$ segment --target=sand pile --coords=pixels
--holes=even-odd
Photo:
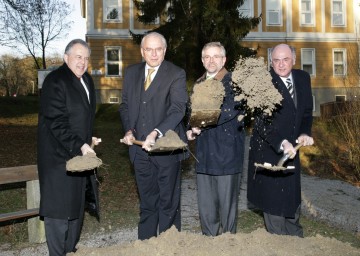
[[[241,233],[233,235],[228,233],[215,237],[208,237],[198,234],[183,231],[179,232],[173,227],[158,237],[143,241],[138,240],[128,244],[103,248],[94,248],[80,247],[76,253],[71,255],[79,256],[83,255],[114,256],[118,255],[125,256],[139,256],[156,255],[167,256],[171,255],[184,256],[218,256],[223,255],[230,256],[234,255],[269,256],[301,256],[308,255],[314,256],[337,255],[359,256],[360,253],[358,249],[334,239],[326,238],[319,235],[315,237],[302,238],[287,236],[271,235],[263,229],[259,229],[249,234]]]

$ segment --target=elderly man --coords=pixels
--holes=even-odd
[[[97,200],[97,184],[95,178],[94,171],[87,171],[79,173],[71,173],[66,171],[66,161],[78,155],[85,155],[90,152],[95,153],[91,146],[96,103],[94,85],[92,79],[87,72],[90,50],[86,42],[80,39],[75,39],[68,44],[65,50],[64,59],[65,63],[46,77],[41,91],[38,127],[38,166],[41,198],[40,205],[40,216],[44,217],[46,237],[50,256],[65,255],[76,250],[75,246],[79,240],[84,216],[85,192],[87,180],[91,183]]]
[[[311,135],[313,102],[312,97],[310,76],[307,72],[292,68],[295,63],[296,57],[294,48],[285,44],[281,44],[274,47],[271,51],[271,64],[272,68],[270,72],[272,76],[274,85],[283,97],[280,107],[275,111],[271,117],[264,116],[260,116],[256,118],[250,143],[248,182],[248,200],[263,211],[265,223],[268,232],[281,235],[291,235],[303,237],[303,231],[299,222],[301,198],[300,175],[300,159],[294,147],[296,143],[300,143],[304,146],[309,146],[313,144],[313,139]],[[276,172],[254,167],[254,163],[269,163],[275,166],[283,154],[290,154],[292,159],[285,163],[289,171],[280,171]]]
[[[160,33],[152,32],[143,37],[141,44],[141,54],[145,61],[126,68],[124,77],[122,102],[119,110],[125,134],[122,141],[129,146],[130,159],[134,166],[136,179],[140,198],[140,221],[138,227],[138,238],[142,240],[150,238],[168,229],[173,225],[179,230],[181,229],[180,202],[180,185],[181,161],[186,155],[181,151],[153,153],[149,151],[157,138],[161,137],[169,130],[175,131],[181,139],[186,140],[185,130],[182,120],[184,116],[188,99],[185,71],[164,59],[167,45],[165,38]],[[144,140],[143,147],[132,144],[133,139]]]

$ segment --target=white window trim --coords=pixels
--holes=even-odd
[[[336,99],[337,96],[344,97],[344,98],[346,102],[347,98],[346,95],[339,94],[335,94],[334,97],[334,101],[337,102]]]
[[[316,52],[315,48],[301,48],[301,66],[304,71],[303,65],[307,64],[311,64],[312,66],[312,73],[310,75],[313,77],[317,76],[316,75]],[[312,53],[312,57],[311,62],[305,62],[304,60],[305,58],[303,57],[304,51],[311,51]]]
[[[346,1],[344,0],[331,0],[331,26],[334,27],[345,27],[346,25]],[[334,14],[334,10],[333,5],[334,1],[341,2],[342,2],[342,9],[343,7],[342,16],[342,24],[334,24],[334,18],[333,20]]]
[[[109,99],[109,103],[111,104],[115,104],[119,103],[119,97],[115,96],[110,96]]]
[[[302,8],[302,4],[303,0],[299,0],[299,14],[300,20],[299,18],[300,26],[305,27],[314,27],[315,25],[315,0],[307,0],[310,1],[310,11],[303,11]],[[302,15],[306,13],[310,13],[311,17],[311,19],[310,23],[305,23],[305,20],[303,23]]]
[[[315,106],[316,100],[315,102],[316,98],[315,100],[315,95],[312,95],[313,101],[313,112],[317,111],[316,110],[316,104]]]
[[[247,17],[249,18],[254,17],[254,5],[253,0],[245,0],[243,4],[244,5],[239,6],[238,9],[239,14],[243,14],[243,17]],[[244,6],[245,3],[247,3],[247,6]],[[245,7],[247,8],[244,8]]]
[[[268,0],[266,2],[266,25],[269,26],[281,26],[283,25],[282,16],[282,4],[281,0],[276,0],[278,3],[278,8],[280,9],[269,9],[269,5]],[[278,21],[273,23],[270,23],[269,17],[270,15],[268,14],[272,12],[274,13],[278,13]]]
[[[347,75],[347,60],[346,56],[347,56],[345,48],[335,48],[332,50],[333,64],[333,76],[336,77],[342,77]],[[335,52],[343,52],[343,61],[342,63],[338,62],[335,62]],[[343,74],[336,74],[335,71],[335,65],[337,64],[343,64]]]
[[[108,77],[122,77],[122,47],[120,46],[110,46],[108,47],[104,47],[104,51],[105,67],[105,76]],[[107,51],[109,50],[119,50],[119,61],[108,61],[107,58]],[[119,74],[117,75],[109,75],[108,72],[108,64],[112,64],[111,63],[117,64],[118,62],[119,66]]]
[[[118,4],[119,5],[107,5],[107,1],[105,0],[103,0],[103,21],[106,23],[122,23],[123,21],[123,15],[122,4],[122,0],[117,0]],[[107,9],[109,9],[110,8],[117,9],[119,11],[119,15],[118,19],[107,19]]]

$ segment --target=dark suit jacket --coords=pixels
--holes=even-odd
[[[271,74],[273,78],[273,83],[283,97],[280,107],[275,111],[271,117],[267,117],[261,116],[256,118],[250,144],[248,182],[248,197],[249,201],[259,208],[268,213],[279,216],[290,217],[294,217],[295,212],[301,202],[300,171],[300,163],[299,154],[292,160],[290,160],[285,164],[295,166],[295,170],[290,172],[275,172],[259,168],[255,170],[254,163],[258,163],[262,164],[266,162],[275,166],[282,156],[280,149],[281,142],[286,139],[294,145],[299,135],[304,134],[311,136],[312,116],[313,103],[312,98],[310,75],[306,72],[301,70],[292,70],[293,81],[295,86],[296,106],[280,77],[271,69]]]
[[[41,91],[39,117],[38,124],[38,166],[41,198],[40,205],[40,215],[60,219],[71,219],[78,218],[80,213],[80,207],[84,200],[84,191],[86,183],[86,177],[91,176],[92,184],[96,185],[92,172],[90,171],[74,174],[66,171],[66,161],[77,155],[82,155],[80,147],[85,143],[91,144],[96,104],[94,85],[90,75],[86,73],[83,76],[83,80],[89,85],[90,103],[89,102],[85,90],[79,79],[73,73],[64,62],[62,66],[48,75],[45,80]]]
[[[148,134],[156,128],[160,130],[164,135],[169,130],[173,130],[179,134],[180,138],[186,142],[185,128],[182,121],[185,111],[188,98],[186,87],[186,76],[184,70],[167,61],[164,60],[160,66],[150,86],[144,96],[145,62],[129,66],[125,71],[122,95],[122,102],[119,109],[123,127],[125,132],[132,130],[136,139],[140,140],[144,140]],[[181,160],[184,156],[184,152],[171,152],[168,154],[157,154],[153,153],[152,155],[162,160],[164,156]],[[139,146],[133,145],[129,147],[130,160],[133,162],[137,150],[143,150]],[[136,129],[137,125],[143,127],[141,132]],[[141,114],[140,108],[143,110]]]

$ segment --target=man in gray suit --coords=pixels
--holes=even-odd
[[[38,127],[38,166],[41,198],[40,205],[40,215],[44,218],[47,243],[50,256],[65,255],[76,250],[75,247],[80,237],[84,213],[86,181],[90,180],[94,193],[98,210],[97,187],[94,171],[88,171],[77,173],[66,172],[66,161],[78,155],[85,155],[90,152],[95,153],[91,146],[96,103],[94,85],[92,79],[86,71],[90,54],[90,50],[86,42],[80,39],[75,39],[68,44],[65,50],[64,59],[65,63],[46,77],[41,91]]]
[[[159,33],[153,32],[144,36],[141,43],[141,54],[145,61],[126,68],[124,77],[122,102],[119,110],[125,134],[122,141],[129,146],[130,159],[134,166],[136,179],[140,198],[140,219],[138,227],[138,238],[143,240],[150,238],[168,229],[173,225],[179,230],[181,229],[180,208],[180,161],[186,156],[182,150],[158,153],[148,152],[156,139],[162,136],[169,130],[175,131],[186,142],[185,128],[182,122],[185,113],[188,96],[186,88],[186,78],[185,71],[164,59],[167,45],[165,38]],[[142,147],[132,144],[133,139],[145,141]]]

